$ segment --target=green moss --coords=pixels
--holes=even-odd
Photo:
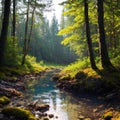
[[[36,119],[29,110],[21,109],[23,108],[11,107],[7,107],[9,108],[4,108],[2,111],[3,114],[9,116],[16,116],[14,117],[18,119],[31,120],[36,120]]]
[[[43,120],[50,120],[48,118],[44,118]]]
[[[104,114],[103,113],[103,118],[106,120],[107,120],[113,117],[113,113],[110,111],[108,112]]]
[[[0,72],[0,77],[1,79],[5,79],[6,77],[6,75],[2,72]]]
[[[10,99],[5,96],[1,96],[3,97],[0,97],[0,104],[5,105],[9,103],[10,103]]]

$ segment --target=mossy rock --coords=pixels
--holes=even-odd
[[[113,118],[113,114],[110,110],[109,112],[103,114],[103,118],[106,120],[111,120],[112,116]]]
[[[7,97],[6,96],[2,96],[1,98],[0,96],[0,104],[5,105],[10,103],[10,99]]]
[[[28,120],[36,120],[36,119],[29,110],[21,109],[23,108],[11,107],[7,107],[6,109],[5,107],[2,111],[3,114],[7,116],[13,116],[17,119]]]
[[[49,120],[49,118],[45,118],[42,120]]]
[[[81,80],[87,77],[87,76],[84,72],[80,71],[75,75],[75,79],[81,79]]]

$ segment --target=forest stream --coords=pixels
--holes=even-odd
[[[105,108],[104,103],[101,99],[98,99],[98,97],[91,95],[82,94],[74,95],[70,93],[63,91],[56,87],[56,83],[51,79],[54,73],[56,73],[56,71],[54,70],[49,70],[44,74],[37,80],[28,81],[28,89],[27,93],[29,94],[29,98],[34,101],[38,101],[41,103],[46,104],[50,106],[49,110],[45,113],[49,114],[53,114],[55,116],[50,119],[53,120],[80,120],[84,119],[89,120],[98,120],[98,119],[100,116],[100,112]]]

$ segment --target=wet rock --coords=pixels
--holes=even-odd
[[[49,110],[49,105],[43,105],[45,104],[41,105],[37,105],[35,108],[36,111],[45,112],[48,110]]]
[[[24,91],[25,89],[24,83],[22,82],[17,82],[16,85],[16,89],[21,90],[19,91]]]
[[[53,75],[52,79],[55,81],[59,80],[60,79],[60,75],[57,73]]]
[[[50,117],[48,118],[53,118],[55,116],[52,114],[47,115]]]
[[[28,104],[28,107],[32,108],[36,108],[37,104],[38,104],[39,100],[35,101],[34,101]]]
[[[22,93],[21,92],[16,90],[17,89],[11,88],[7,88],[4,86],[0,86],[0,94],[3,95],[10,97],[13,96],[20,96]]]

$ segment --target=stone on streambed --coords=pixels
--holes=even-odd
[[[35,108],[36,111],[45,112],[50,109],[48,108],[51,106],[44,104],[42,105],[36,105]]]
[[[34,109],[36,110],[34,111],[46,112],[48,109],[49,111],[49,108],[50,106],[46,104],[39,104],[39,100],[37,101],[35,101],[29,104],[28,106],[31,110],[31,108]]]
[[[47,115],[50,117],[48,118],[53,118],[55,116],[52,114]]]

